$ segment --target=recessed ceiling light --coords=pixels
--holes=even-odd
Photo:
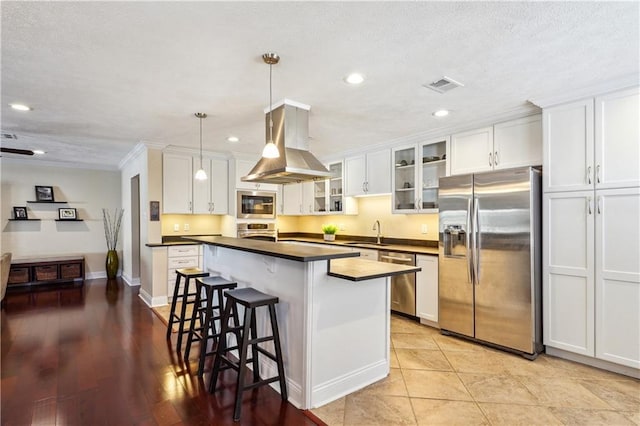
[[[227,139],[228,142],[230,142],[234,143],[239,141],[239,138],[235,136],[229,136]]]
[[[37,155],[41,155],[45,154],[45,151],[39,150],[33,150],[33,153]]]
[[[10,105],[12,109],[20,111],[28,111],[32,110],[32,108],[26,105],[22,104],[8,104]]]
[[[349,84],[356,85],[361,84],[365,79],[365,77],[361,74],[357,73],[353,73],[346,76],[344,80]]]
[[[432,115],[436,117],[444,117],[448,115],[449,115],[449,111],[444,109],[440,109],[442,110],[435,111]]]

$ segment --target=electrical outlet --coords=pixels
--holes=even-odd
[[[427,224],[422,224],[421,227],[421,232],[422,234],[426,234],[428,233],[428,229]]]
[[[339,229],[340,231],[344,231],[345,229],[345,225],[341,223],[340,225],[339,223]]]
[[[178,224],[174,224],[174,232],[179,232],[180,229],[180,225]]]
[[[185,232],[186,231],[189,231],[190,229],[190,225],[187,223],[185,223],[183,228]]]

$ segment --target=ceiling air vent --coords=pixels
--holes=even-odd
[[[2,133],[1,136],[2,139],[10,139],[17,140],[18,138],[16,134]]]
[[[431,89],[439,93],[444,93],[449,91],[457,87],[465,86],[463,84],[445,76],[444,76],[438,80],[428,83],[423,84],[424,87]]]

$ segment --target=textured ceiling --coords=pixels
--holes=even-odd
[[[286,98],[311,105],[310,149],[320,157],[458,126],[501,115],[536,110],[527,99],[558,94],[639,73],[639,2],[583,2],[128,2],[2,2],[1,46],[2,50],[2,131],[19,135],[18,141],[3,141],[3,146],[46,150],[43,160],[65,161],[115,167],[139,141],[197,148],[199,123],[192,113],[200,111],[210,114],[203,124],[203,149],[257,155],[264,142],[263,110],[268,104],[268,67],[262,63],[261,53],[275,51],[283,58],[273,69],[273,101]],[[443,95],[421,87],[445,75],[466,85]],[[343,77],[354,70],[364,73],[368,79],[358,87],[345,85]],[[23,114],[7,107],[12,102],[24,102],[35,109]],[[435,119],[431,113],[441,107],[453,111],[447,119]],[[228,135],[238,135],[240,143],[225,142]]]

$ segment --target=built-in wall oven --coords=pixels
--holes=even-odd
[[[414,317],[416,316],[416,272],[402,274],[391,277],[391,310],[397,312]],[[410,266],[416,266],[416,255],[398,252],[379,251],[379,261],[383,262],[399,264]]]
[[[237,223],[237,238],[244,238],[262,240],[273,241],[277,241],[277,230],[274,223],[268,222],[270,223]]]
[[[237,218],[244,219],[275,219],[276,215],[276,192],[256,191],[237,191],[237,204],[236,208],[237,214]]]

